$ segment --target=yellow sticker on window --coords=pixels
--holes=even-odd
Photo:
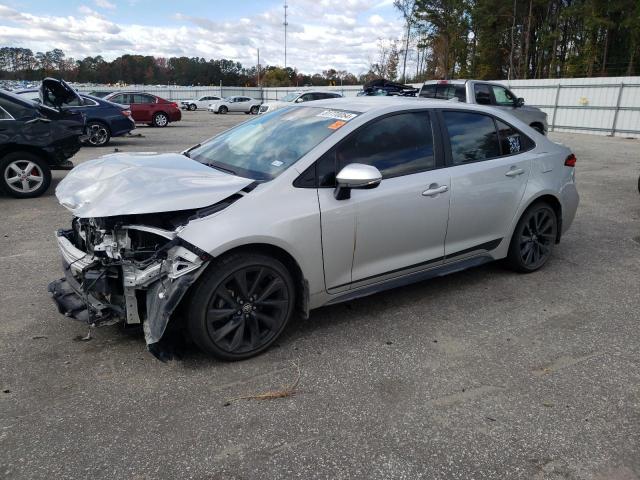
[[[346,121],[338,120],[328,126],[328,128],[334,130],[338,129],[347,123]]]

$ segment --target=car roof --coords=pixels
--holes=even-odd
[[[385,96],[362,96],[360,97],[347,97],[332,99],[320,100],[298,104],[295,108],[322,108],[351,111],[361,113],[389,111],[407,109],[413,109],[421,107],[428,108],[443,108],[461,110],[466,110],[484,112],[494,115],[499,112],[493,107],[448,100],[431,99],[415,97]]]
[[[463,79],[449,80],[442,79],[438,80],[429,80],[424,82],[423,85],[442,84],[463,84],[467,83],[468,79]]]

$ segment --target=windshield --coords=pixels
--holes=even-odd
[[[299,95],[299,93],[293,92],[288,94],[281,99],[281,101],[286,102],[291,102],[295,100]]]
[[[294,107],[278,110],[244,123],[187,152],[192,159],[235,175],[258,180],[269,180],[276,177],[334,132],[358,115],[357,113],[319,108],[299,108]]]

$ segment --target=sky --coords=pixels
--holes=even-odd
[[[284,65],[283,0],[209,0],[179,0],[175,1],[149,0],[0,0],[0,46],[13,46],[29,48],[35,52],[60,48],[71,58],[100,55],[109,61],[123,54],[139,54],[169,57],[178,56],[233,59],[249,67],[257,64],[257,52],[259,48],[261,65]],[[287,66],[294,67],[306,74],[333,68],[358,74],[366,72],[370,63],[376,59],[378,39],[400,38],[403,30],[401,17],[393,7],[393,0],[288,0]]]

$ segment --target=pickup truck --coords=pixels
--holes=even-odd
[[[524,105],[524,99],[516,97],[511,91],[499,83],[475,80],[436,80],[424,82],[417,97],[426,98],[450,100],[454,98],[461,102],[475,104],[490,105],[510,113],[545,136],[548,128],[547,119],[547,114],[538,108]]]

